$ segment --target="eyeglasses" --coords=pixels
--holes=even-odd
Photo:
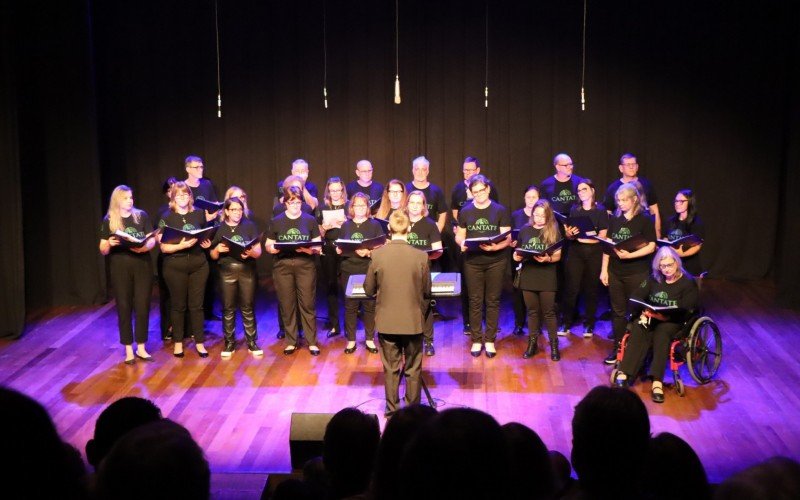
[[[302,202],[297,200],[293,200],[295,201],[290,201],[286,202],[286,205],[296,206],[298,205],[302,205]]]
[[[401,194],[404,192],[401,190],[389,190],[388,193],[391,194]]]
[[[189,197],[189,193],[179,193],[175,195],[175,198],[182,198]]]
[[[633,167],[638,166],[638,163],[634,162],[630,163],[622,163],[621,166],[626,167]]]
[[[367,205],[363,204],[354,204],[356,205],[352,205],[352,207],[354,210],[357,209],[366,209],[367,207]]]
[[[488,188],[487,187],[483,187],[483,188],[476,189],[472,189],[471,191],[473,195],[473,196],[487,192]]]
[[[663,264],[659,264],[659,268],[662,269],[662,270],[671,268],[676,267],[677,263],[673,261],[674,262]]]
[[[243,212],[243,209],[241,208],[228,208],[227,210],[230,212]]]
[[[556,164],[556,166],[561,167],[571,167],[575,165],[572,163],[567,163],[565,164]]]
[[[189,165],[188,168],[197,169],[204,169],[204,166],[202,165]]]
[[[475,168],[463,168],[463,172],[470,173],[475,172],[479,169]]]
[[[332,193],[340,193],[344,190],[340,189],[329,189],[329,192]]]
[[[590,191],[590,188],[586,187],[582,187],[584,188],[578,188],[577,191],[579,192]]]
[[[361,174],[368,173],[374,172],[373,171],[373,169],[361,169],[357,170],[357,173]]]
[[[675,204],[682,203],[688,203],[688,199],[675,199],[674,202]]]

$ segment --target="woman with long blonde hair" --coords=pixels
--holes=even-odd
[[[128,186],[120,185],[115,188],[110,198],[107,214],[102,223],[100,233],[99,252],[109,257],[111,283],[115,293],[120,341],[125,347],[125,364],[134,364],[137,358],[148,361],[153,360],[146,350],[148,331],[150,298],[152,287],[151,259],[148,253],[155,245],[155,239],[149,236],[151,225],[147,213],[134,207],[132,190]],[[137,344],[136,352],[133,351],[134,331],[131,324],[132,312],[135,312],[135,340]]]
[[[375,216],[380,219],[387,220],[392,213],[397,210],[401,210],[406,207],[407,199],[407,195],[406,186],[399,179],[391,179],[385,186],[380,206]]]

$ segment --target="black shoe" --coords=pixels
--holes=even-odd
[[[319,356],[321,353],[320,349],[316,346],[309,346],[309,351],[312,356]]]
[[[153,362],[155,361],[153,357],[151,356],[141,356],[140,354],[136,353],[135,352],[135,357],[144,361]]]
[[[432,342],[425,342],[424,352],[426,356],[434,356],[435,354],[435,350]]]
[[[328,331],[327,336],[327,338],[331,338],[336,336],[340,334],[340,331],[336,328],[332,328]]]
[[[621,388],[626,388],[630,387],[630,382],[628,378],[627,377],[623,379],[618,377],[614,380],[614,385]]]
[[[469,323],[465,323],[463,326],[463,331],[464,335],[471,335],[471,331]]]
[[[291,355],[295,353],[298,350],[296,346],[287,346],[283,351],[284,355]]]
[[[483,349],[483,344],[479,343],[474,343],[472,348],[470,352],[471,355],[476,358],[480,356]]]
[[[552,361],[558,361],[561,359],[560,354],[558,343],[558,339],[557,338],[550,340],[550,356]]]
[[[162,341],[171,341],[173,338],[173,336],[171,332],[169,332],[162,335]]]
[[[200,358],[208,358],[209,354],[206,350],[206,352],[202,352],[198,350],[195,348]]]
[[[513,333],[513,335],[518,336],[524,336],[525,334],[524,326],[518,325],[514,328]]]
[[[664,402],[665,400],[665,396],[663,390],[663,385],[660,391],[661,392],[656,392],[655,388],[651,388],[651,397],[652,401],[659,404]]]
[[[277,332],[276,337],[278,339],[284,339],[286,334],[284,330],[283,331],[282,329]]]
[[[367,343],[366,347],[369,352],[373,354],[377,354],[379,352],[377,347],[370,347]]]
[[[124,360],[124,364],[129,365],[133,365],[136,363],[136,359],[134,358],[130,358],[132,359],[128,359]]]
[[[619,343],[615,342],[613,347],[611,351],[608,355],[604,360],[604,363],[609,365],[613,365],[616,363],[617,359],[617,355],[619,347]]]
[[[493,342],[487,342],[484,346],[484,351],[488,359],[489,358],[494,358],[497,354]]]
[[[221,353],[221,357],[230,357],[235,350],[235,342],[233,341],[227,341],[225,342],[225,346],[223,349]]]
[[[568,336],[571,332],[571,325],[567,323],[563,323],[558,329],[557,334],[559,336]]]
[[[585,338],[592,338],[594,334],[594,325],[592,324],[587,324],[584,329],[583,336]]]
[[[259,356],[263,355],[263,350],[259,347],[255,341],[254,339],[253,341],[249,341],[247,344],[249,352],[255,356]]]
[[[347,354],[353,354],[357,349],[357,344],[352,347],[347,347],[344,349],[344,353]]]
[[[529,337],[528,342],[527,348],[523,354],[523,359],[528,359],[534,356],[538,351],[538,337]]]
[[[177,358],[184,358],[185,353],[183,351],[179,353],[173,353],[173,356]]]

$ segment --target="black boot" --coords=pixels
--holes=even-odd
[[[531,335],[528,340],[528,344],[523,356],[524,359],[528,359],[534,356],[538,351],[538,335]]]
[[[561,359],[559,350],[558,341],[558,336],[551,336],[549,340],[550,340],[550,356],[552,361],[558,361]]]
[[[604,363],[610,365],[615,365],[617,358],[617,353],[620,347],[621,341],[615,341],[614,346],[609,355],[605,358]]]

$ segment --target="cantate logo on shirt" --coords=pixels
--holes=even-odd
[[[187,223],[182,226],[182,230],[187,231],[191,231],[196,229],[196,228],[193,224],[189,223]]]
[[[468,224],[467,229],[471,231],[481,232],[496,231],[498,230],[498,226],[495,224],[490,224],[488,220],[484,218],[480,218],[473,224]]]
[[[649,299],[649,303],[656,305],[672,307],[677,307],[677,300],[670,300],[667,292],[662,291],[654,294],[650,294]]]
[[[683,232],[681,229],[677,228],[668,233],[667,237],[669,241],[674,241],[679,239],[684,236]]]
[[[612,234],[612,240],[619,242],[620,241],[624,241],[631,238],[631,234],[630,229],[626,227],[621,227],[619,231]]]
[[[413,246],[420,247],[424,247],[428,246],[428,240],[419,238],[417,234],[413,232],[409,232],[407,237],[408,243]]]
[[[363,234],[358,232],[354,232],[350,237],[351,240],[358,241],[362,241],[364,238]]]
[[[575,201],[577,200],[577,196],[567,189],[563,189],[562,191],[552,197],[551,200],[555,202],[562,202],[560,203]]]
[[[164,228],[166,225],[166,221],[164,219],[160,219],[158,225],[159,228]]]
[[[297,228],[289,228],[286,233],[278,235],[278,241],[288,242],[309,241],[309,235],[302,234]]]
[[[229,239],[234,242],[239,243],[243,243],[245,242],[244,238],[241,235],[237,234],[233,234]]]
[[[135,238],[140,239],[144,238],[145,234],[134,227],[126,227],[124,231],[127,234]]]
[[[524,249],[531,250],[545,250],[546,246],[540,239],[539,237],[531,237],[528,241],[523,247]]]

